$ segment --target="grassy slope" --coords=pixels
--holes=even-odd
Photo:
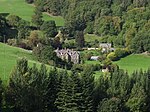
[[[34,64],[32,63],[36,63],[37,66],[40,66],[40,63],[38,62],[36,62],[35,58],[32,54],[32,53],[26,50],[20,48],[14,47],[13,47],[0,43],[0,78],[5,81],[9,81],[8,80],[10,73],[15,65],[16,65],[16,60],[21,57],[26,57],[28,59],[30,67],[32,65]]]
[[[121,69],[127,70],[130,74],[131,73],[136,70],[140,70],[142,68],[144,70],[148,70],[146,69],[150,68],[150,56],[141,55],[137,55],[133,54],[135,55],[131,55],[121,59],[121,60],[114,62],[115,63],[119,65]]]
[[[28,21],[31,21],[31,18],[34,13],[34,7],[25,3],[25,0],[0,0],[0,13],[8,13],[20,16],[22,18]],[[51,16],[51,17],[46,14],[43,14],[44,20],[55,20],[55,21],[58,27],[59,26],[63,26],[64,24],[64,19],[61,17]]]

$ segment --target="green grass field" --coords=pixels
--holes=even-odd
[[[87,50],[81,51],[81,55],[88,54],[92,54],[92,56],[98,56],[102,55],[101,51],[98,49],[99,50],[95,49],[97,50]]]
[[[29,5],[24,1],[26,0],[0,0],[0,13],[8,13],[13,14],[19,16],[24,19],[28,21],[31,21],[31,18],[34,13],[34,7],[30,5]],[[58,16],[50,16],[44,13],[43,15],[43,19],[46,20],[55,20],[55,21],[58,27],[59,26],[63,26],[64,24],[64,19],[62,17]]]
[[[28,58],[29,66],[32,66],[34,62],[35,64],[36,62],[36,64],[38,67],[42,64],[38,62],[37,62],[35,58],[32,54],[32,53],[26,50],[20,48],[14,47],[1,43],[0,44],[0,77],[4,82],[8,81],[9,77],[10,74],[12,70],[16,64],[18,58],[25,57],[27,60]],[[46,65],[49,70],[50,66]]]
[[[126,57],[121,59],[121,60],[114,62],[114,63],[118,64],[120,68],[125,70],[129,72],[130,74],[136,70],[141,70],[139,69],[146,70],[149,68],[150,68],[150,56],[140,55],[132,54],[134,55],[130,55]]]

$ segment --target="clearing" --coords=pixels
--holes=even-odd
[[[38,62],[37,62],[35,58],[30,51],[15,47],[10,46],[2,43],[0,43],[0,77],[4,82],[5,84],[7,80],[8,82],[9,76],[10,74],[16,64],[18,58],[24,57],[29,60],[28,61],[28,62],[31,67],[35,62],[38,67],[42,64]],[[49,68],[52,66],[45,65]]]
[[[150,68],[150,56],[143,55],[137,54],[133,54],[128,56],[124,58],[123,58],[118,61],[114,62],[114,63],[118,64],[120,68],[125,70],[128,71],[129,74],[133,73],[135,70],[141,70],[139,69],[146,70],[149,68]]]
[[[31,21],[32,16],[34,13],[34,7],[30,5],[29,5],[24,1],[26,0],[0,0],[0,13],[8,13],[16,15],[24,19],[24,20]],[[60,16],[50,16],[44,13],[43,14],[43,19],[46,20],[53,20],[55,21],[57,26],[63,26],[64,24],[64,19]]]

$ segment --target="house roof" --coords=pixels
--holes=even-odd
[[[100,43],[99,46],[103,48],[111,48],[112,44],[111,46],[111,43]]]
[[[68,49],[64,49],[58,50],[59,49],[55,50],[56,53],[61,54],[62,54],[62,55],[67,53],[67,54],[71,55],[75,55],[81,53],[79,51],[75,51]]]
[[[99,56],[91,56],[91,58],[89,59],[94,60],[98,60]]]

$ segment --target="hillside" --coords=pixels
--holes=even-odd
[[[34,12],[34,7],[30,5],[29,5],[24,1],[26,0],[0,0],[0,13],[4,13],[13,14],[19,16],[23,19],[29,21],[31,21],[32,16]],[[63,26],[64,24],[64,19],[62,17],[58,16],[50,16],[44,13],[43,14],[43,19],[46,20],[55,20],[55,21],[58,27],[59,26]]]
[[[136,70],[141,70],[139,69],[146,70],[149,68],[150,68],[150,56],[140,55],[132,54],[134,55],[130,55],[126,57],[121,59],[121,60],[114,62],[114,63],[118,64],[120,68],[125,70],[129,72],[130,74],[134,72]]]
[[[7,81],[9,77],[10,73],[16,64],[17,59],[23,57],[27,58],[29,62],[29,65],[33,65],[33,63],[36,63],[38,67],[41,64],[38,62],[36,62],[35,58],[32,54],[32,53],[26,50],[20,48],[14,47],[1,43],[0,44],[0,78],[3,80]]]
[[[78,31],[82,31],[86,33],[93,34],[95,34],[102,38],[102,42],[111,42],[116,47],[127,47],[133,51],[135,53],[141,53],[146,51],[150,51],[150,43],[149,45],[150,39],[150,7],[150,0],[62,0],[56,0],[47,0],[46,4],[43,4],[46,2],[42,1],[41,2],[41,7],[44,7],[44,11],[46,11],[51,14],[53,13],[55,14],[62,15],[66,21],[65,26],[69,28],[69,33],[72,35],[77,33],[74,32]],[[92,36],[91,39],[92,41]]]

